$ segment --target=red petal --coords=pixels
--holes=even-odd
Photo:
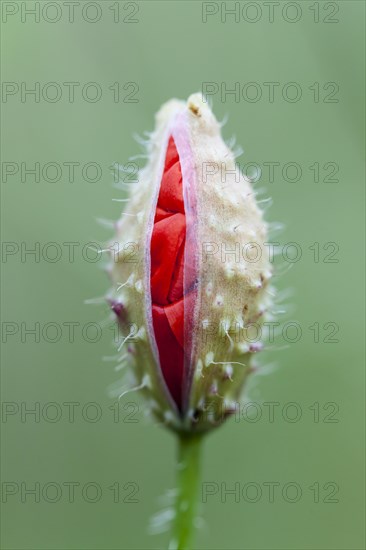
[[[169,302],[173,302],[180,299],[183,295],[184,287],[183,288],[184,280],[184,268],[185,246],[185,239],[184,239],[179,249],[177,254],[171,281],[170,290],[168,297]]]
[[[164,309],[171,331],[176,339],[179,345],[184,349],[184,323],[182,323],[182,319],[184,319],[184,302],[185,298],[181,298],[180,300],[165,307]]]
[[[170,216],[156,223],[153,229],[151,244],[151,290],[153,303],[163,305],[168,303],[168,296],[175,267],[176,260],[179,250],[185,239],[185,215],[177,213]]]
[[[182,187],[182,176],[179,158],[173,138],[171,137],[168,144],[163,175],[160,188],[151,241],[151,280],[152,311],[154,331],[163,376],[170,392],[178,407],[181,409],[184,363],[184,312],[186,297],[183,297],[184,291],[184,267],[186,223]],[[188,280],[188,286],[193,281]]]
[[[168,171],[164,173],[161,184],[158,203],[160,207],[168,211],[184,213],[184,206],[182,190],[182,177],[180,163],[178,162],[170,167]]]
[[[173,137],[170,137],[167,148],[165,161],[164,172],[165,173],[174,163],[179,162],[179,157],[175,144]]]
[[[184,353],[182,348],[178,343],[171,329],[163,307],[153,305],[152,310],[153,322],[155,337],[159,352],[159,357],[163,376],[171,394],[178,407],[181,407],[184,357]]]
[[[171,212],[168,212],[158,207],[157,206],[155,216],[154,223],[156,223],[167,217],[171,215]]]

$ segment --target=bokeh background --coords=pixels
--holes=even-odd
[[[226,139],[235,134],[245,153],[237,162],[258,164],[263,170],[258,186],[274,199],[266,219],[285,223],[285,230],[271,241],[296,242],[303,253],[288,271],[289,261],[279,261],[278,289],[293,289],[284,323],[294,320],[302,329],[301,339],[291,344],[280,336],[261,363],[277,363],[277,369],[251,379],[246,399],[257,404],[248,414],[233,420],[208,438],[204,448],[202,479],[218,489],[202,506],[203,521],[196,537],[195,548],[266,549],[364,549],[364,425],[363,316],[364,110],[364,2],[357,1],[277,3],[272,22],[265,2],[239,2],[240,16],[225,15],[236,3],[203,3],[194,1],[82,2],[75,6],[74,23],[65,2],[42,2],[39,23],[22,8],[34,9],[35,2],[2,2],[2,80],[7,83],[2,99],[2,228],[3,232],[2,283],[3,500],[2,547],[8,549],[135,549],[166,548],[170,539],[166,532],[152,536],[147,529],[150,517],[163,507],[158,497],[174,486],[174,437],[148,418],[137,393],[123,398],[117,419],[115,406],[106,389],[118,378],[113,363],[101,359],[115,354],[114,333],[108,324],[93,332],[110,314],[105,306],[84,305],[84,300],[105,295],[109,283],[101,264],[85,245],[91,241],[102,243],[113,233],[95,222],[97,218],[117,219],[121,206],[111,199],[124,196],[113,188],[112,162],[123,164],[142,150],[132,136],[153,129],[155,111],[170,97],[185,98],[208,82],[229,90],[239,83],[241,98],[217,92],[212,98],[216,117],[230,116],[223,132]],[[282,95],[284,87],[293,98],[288,82],[296,82],[302,97],[294,103]],[[21,87],[33,88],[38,81],[41,88],[39,100],[21,94]],[[95,103],[91,86],[82,97],[83,85],[95,81],[103,93]],[[255,90],[244,86],[252,81],[263,95],[256,103],[247,99]],[[42,86],[55,81],[63,91],[58,101],[49,102],[56,88]],[[282,170],[289,161],[302,167],[298,182],[290,168]],[[40,162],[40,178],[21,172]],[[224,494],[221,484],[229,490],[239,483],[240,498]],[[69,101],[66,82],[76,82],[74,103]],[[277,82],[273,101],[269,101],[267,82]],[[276,484],[274,503],[268,498],[268,483]],[[269,179],[268,162],[278,163],[273,180]],[[42,174],[42,168],[50,162],[61,166],[61,175],[51,167]],[[77,162],[73,182],[65,163]],[[276,403],[273,422],[264,403]],[[39,248],[39,255],[22,255],[21,250]],[[76,243],[73,262],[68,253],[69,242]],[[39,503],[26,489],[39,488]],[[26,332],[39,324],[40,337]],[[70,483],[75,483],[75,498],[69,499]],[[68,337],[71,324],[75,327],[74,339]],[[75,414],[72,422],[68,413],[73,405]],[[40,413],[26,414],[32,408]]]

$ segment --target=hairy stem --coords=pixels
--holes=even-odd
[[[182,434],[178,436],[179,440],[177,471],[177,492],[175,514],[175,520],[171,548],[178,550],[189,550],[189,546],[193,533],[196,516],[197,495],[200,476],[200,460],[202,437],[201,435],[184,435]]]

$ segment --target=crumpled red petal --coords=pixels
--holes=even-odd
[[[179,409],[182,405],[182,393],[184,362],[184,311],[186,299],[184,295],[184,285],[183,281],[185,248],[186,222],[184,206],[181,168],[178,153],[172,136],[168,144],[164,168],[157,205],[151,242],[151,284],[152,312],[154,331],[163,376],[170,392]]]

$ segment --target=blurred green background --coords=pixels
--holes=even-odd
[[[214,112],[219,119],[230,116],[223,133],[226,139],[235,134],[244,151],[239,163],[256,163],[262,167],[261,187],[274,199],[266,219],[285,223],[284,232],[271,241],[299,243],[303,256],[277,282],[278,288],[294,290],[285,322],[296,321],[303,331],[300,340],[291,344],[279,338],[261,362],[277,363],[278,368],[265,376],[252,378],[245,398],[256,403],[262,417],[242,416],[211,435],[205,442],[202,479],[218,489],[202,506],[203,525],[197,533],[195,548],[268,549],[364,549],[364,423],[363,316],[364,76],[364,1],[278,3],[271,23],[266,2],[239,2],[240,16],[226,15],[221,3],[146,1],[128,3],[108,1],[76,4],[73,24],[65,2],[42,2],[39,23],[21,7],[34,8],[34,2],[2,2],[2,80],[7,83],[2,98],[2,214],[3,262],[2,426],[3,549],[131,549],[166,548],[169,534],[148,535],[149,518],[163,507],[158,497],[174,486],[174,438],[144,415],[144,405],[136,393],[123,398],[118,419],[107,389],[118,377],[111,362],[103,362],[101,357],[115,354],[112,329],[106,324],[99,335],[89,323],[100,323],[109,317],[107,307],[84,305],[84,300],[105,294],[109,282],[99,262],[87,261],[84,246],[91,241],[101,243],[113,233],[95,223],[97,218],[117,219],[120,209],[110,167],[115,160],[124,165],[130,156],[142,152],[132,136],[153,128],[154,114],[163,102],[172,97],[185,98],[208,82],[231,89],[238,83],[242,96],[213,94]],[[303,96],[295,103],[281,95],[288,82],[296,82]],[[29,88],[40,82],[40,100],[21,95],[22,81]],[[30,174],[22,176],[22,162],[28,169],[38,161],[41,168],[39,182]],[[244,86],[253,81],[263,96],[255,103],[247,99],[255,91]],[[289,162],[299,164],[302,173],[298,182],[291,171],[282,168]],[[99,101],[90,102],[96,87],[82,88],[92,81],[103,91]],[[55,81],[62,91],[59,101],[49,102],[57,88],[43,85]],[[66,82],[75,82],[75,102],[69,102]],[[21,250],[40,246],[40,256],[22,256]],[[61,166],[61,176],[51,167],[42,176],[42,167],[51,162]],[[90,161],[100,165],[99,173],[81,170]],[[276,82],[274,101],[269,101],[267,82]],[[268,162],[278,162],[273,182],[269,179]],[[74,262],[70,260],[66,243],[76,242]],[[66,163],[75,162],[75,179],[71,183]],[[239,483],[240,498],[223,494]],[[39,487],[40,503],[24,490]],[[274,502],[269,502],[268,483],[276,484]],[[26,332],[38,323],[40,339]],[[269,416],[269,403],[276,403],[273,423]],[[75,482],[74,503],[69,497],[69,484]],[[30,408],[39,407],[40,416],[25,413]],[[70,322],[75,328],[75,338],[69,338]],[[203,23],[202,10],[212,12]],[[74,402],[74,422],[68,415]],[[297,422],[288,421],[295,413],[300,415]],[[61,248],[61,258],[50,261]]]

